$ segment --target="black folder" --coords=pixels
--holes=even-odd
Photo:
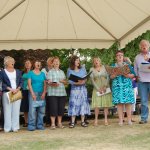
[[[78,80],[85,80],[86,79],[91,75],[92,71],[90,72],[86,75],[82,77],[77,76],[72,74],[70,74],[69,80],[73,81],[74,82],[78,82]]]

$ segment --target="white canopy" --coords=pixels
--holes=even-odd
[[[122,47],[130,41],[144,32],[150,29],[150,0],[0,0],[0,50],[5,49],[31,49],[60,48],[107,48],[112,45],[116,41],[120,41]]]

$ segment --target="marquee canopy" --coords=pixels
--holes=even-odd
[[[112,45],[115,41],[119,41],[121,43],[121,47],[123,47],[130,41],[144,32],[150,29],[150,0],[0,0],[0,50],[5,49],[31,49],[62,48],[107,48]]]

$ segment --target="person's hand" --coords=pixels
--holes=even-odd
[[[41,99],[44,100],[45,100],[45,93],[43,92],[41,96]]]
[[[103,93],[106,93],[106,87],[104,85],[103,89]]]
[[[149,60],[149,58],[147,54],[145,55],[144,56],[144,60],[147,61]]]
[[[130,79],[134,78],[134,74],[125,74],[123,75],[127,78],[131,78]]]
[[[116,78],[118,76],[115,74],[113,74],[109,77],[112,79]]]
[[[33,93],[31,94],[34,101],[36,101],[36,95]]]
[[[101,94],[103,94],[103,89],[101,87],[99,90],[100,95]]]
[[[11,87],[10,91],[14,94],[15,94],[20,90],[16,89],[12,89]]]
[[[86,80],[78,80],[78,84],[81,85],[85,84]]]
[[[51,82],[49,85],[53,87],[58,87],[59,85],[59,83],[55,82]]]
[[[106,93],[106,87],[103,87],[99,89],[99,93],[101,94]]]
[[[63,79],[65,80],[60,80],[59,82],[65,85],[68,84],[67,80]]]

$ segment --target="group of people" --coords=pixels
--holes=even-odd
[[[4,69],[0,71],[0,80],[2,84],[2,103],[4,115],[4,132],[16,132],[20,129],[19,122],[20,111],[24,113],[24,125],[29,131],[40,130],[44,130],[44,123],[43,119],[45,115],[47,125],[51,123],[50,128],[53,129],[59,128],[63,129],[62,118],[64,114],[65,106],[67,97],[66,88],[65,88],[69,83],[70,87],[68,109],[68,115],[71,119],[69,126],[70,128],[74,128],[76,124],[76,116],[81,116],[81,126],[85,127],[89,126],[85,120],[85,116],[90,115],[90,107],[86,83],[87,79],[75,81],[69,80],[71,74],[81,77],[85,76],[87,73],[85,67],[81,65],[79,57],[75,56],[71,56],[70,65],[67,72],[67,78],[64,72],[60,68],[60,59],[57,57],[52,57],[48,58],[46,67],[42,69],[41,61],[37,60],[32,64],[31,60],[26,60],[23,73],[17,69],[14,69],[15,59],[7,55],[4,59]],[[134,70],[129,61],[125,60],[123,51],[118,50],[116,54],[116,62],[111,66],[116,67],[121,67],[127,64],[131,72],[123,75],[118,75],[114,73],[110,75],[108,74],[104,65],[102,65],[101,59],[97,57],[92,58],[93,67],[90,70],[91,73],[90,78],[93,88],[91,107],[94,109],[95,115],[94,126],[98,126],[98,117],[100,108],[104,108],[104,124],[107,125],[109,124],[107,117],[109,108],[113,106],[117,106],[119,121],[119,125],[123,126],[124,119],[123,115],[126,110],[128,125],[132,125],[132,106],[136,101],[136,95],[134,92],[133,81],[137,80],[138,84],[139,92],[141,99],[141,119],[139,123],[142,124],[147,123],[149,111],[148,106],[148,96],[150,92],[150,77],[149,79],[150,72],[142,72],[140,68],[142,63],[148,63],[150,58],[149,49],[150,45],[148,40],[142,40],[139,45],[141,53],[136,56],[134,64]],[[21,90],[22,92],[23,98],[12,103],[9,103],[7,94],[10,90],[14,95]],[[111,89],[111,92],[106,93],[107,89]],[[110,87],[110,80],[112,81],[112,85]]]

